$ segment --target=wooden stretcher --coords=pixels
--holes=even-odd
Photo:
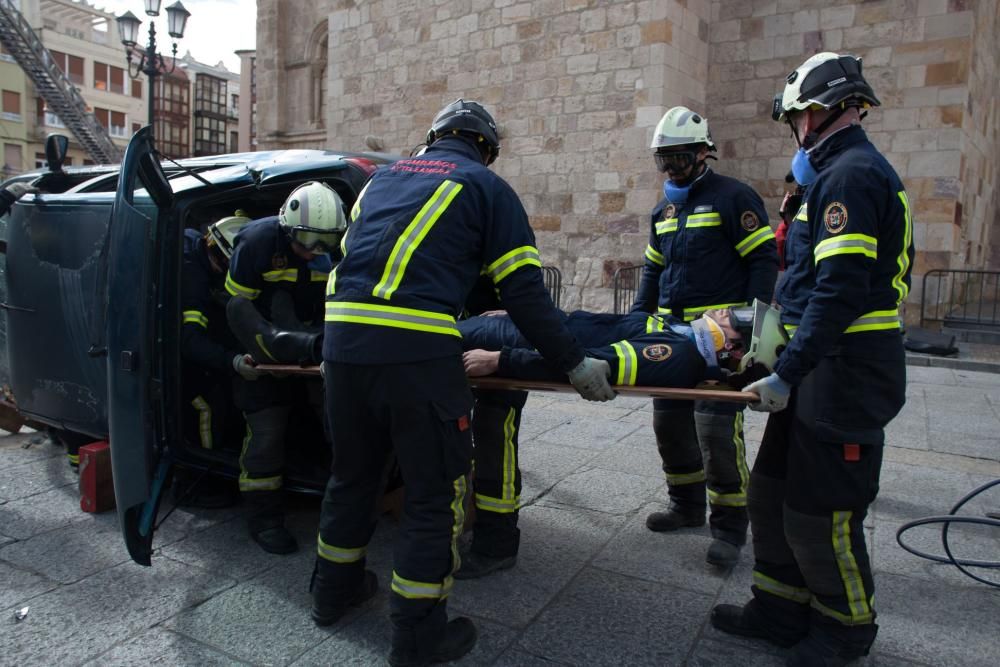
[[[644,386],[616,386],[613,387],[619,395],[646,397],[676,400],[701,400],[746,403],[759,401],[759,396],[755,393],[716,388],[675,388]],[[571,392],[577,391],[570,384],[566,383],[523,380],[486,376],[469,379],[470,386],[481,389],[538,391]],[[268,373],[280,375],[320,376],[319,366],[309,366],[266,364],[260,364],[257,368]]]

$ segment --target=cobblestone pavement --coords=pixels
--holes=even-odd
[[[388,649],[387,597],[384,584],[374,603],[329,629],[316,628],[309,618],[307,585],[313,556],[308,549],[286,558],[265,554],[248,540],[240,509],[176,511],[157,534],[152,568],[141,567],[129,561],[112,512],[96,515],[80,512],[75,478],[58,448],[34,434],[0,437],[0,665],[278,665],[381,664]],[[481,631],[478,646],[461,665],[781,665],[782,653],[759,643],[731,638],[713,630],[708,622],[710,608],[719,601],[742,602],[749,594],[751,558],[748,548],[732,572],[720,572],[705,563],[708,529],[657,535],[644,529],[644,515],[666,505],[666,491],[653,441],[649,401],[621,398],[607,404],[588,404],[570,395],[534,394],[525,413],[522,443],[524,480],[521,554],[516,567],[483,580],[455,582],[450,613],[474,616]],[[1000,665],[1000,593],[967,579],[951,567],[922,562],[896,546],[895,530],[907,520],[945,512],[967,491],[1000,475],[1000,375],[938,368],[909,367],[908,405],[889,428],[881,492],[866,525],[875,568],[880,635],[867,665]],[[956,529],[954,541],[958,556],[1000,559],[1000,534]],[[383,584],[390,578],[393,522],[385,517],[374,538],[369,560]],[[291,526],[303,545],[314,541],[318,504],[302,501],[291,517]],[[746,432],[751,456],[763,433],[764,417],[747,411]],[[974,513],[1000,509],[1000,490],[969,508]],[[941,540],[930,531],[915,533],[913,543],[939,549]],[[12,612],[26,605],[29,616],[17,623]]]

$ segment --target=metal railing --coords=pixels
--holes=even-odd
[[[643,269],[642,265],[627,267],[622,267],[616,270],[613,276],[613,285],[614,313],[623,314],[628,312],[636,297]]]
[[[555,306],[559,308],[561,304],[561,297],[562,283],[561,272],[557,267],[547,266],[542,267],[543,278],[545,286],[549,292]]]
[[[946,326],[970,326],[976,328],[1000,327],[1000,271],[933,269],[923,276],[921,302],[921,327],[930,322],[936,322]]]

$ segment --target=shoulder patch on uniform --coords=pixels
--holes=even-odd
[[[657,362],[663,361],[669,358],[672,353],[672,349],[670,345],[662,344],[653,344],[645,347],[642,351],[643,357],[650,361]]]
[[[848,211],[846,205],[836,201],[829,204],[825,209],[823,215],[824,226],[829,233],[833,234],[837,234],[844,230],[847,224],[848,218]]]
[[[693,212],[694,214],[710,212],[714,210],[714,205],[702,205],[696,207]]]
[[[742,213],[740,219],[741,226],[748,232],[756,230],[760,225],[759,217],[753,211],[747,210]]]
[[[663,211],[663,219],[665,220],[674,217],[676,210],[674,204],[667,204]]]
[[[277,253],[272,256],[271,261],[273,271],[274,270],[282,270],[286,268],[288,263],[287,256],[281,253]]]

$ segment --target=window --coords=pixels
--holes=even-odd
[[[108,65],[95,61],[94,64],[94,88],[100,90],[108,90],[109,78],[109,69]]]
[[[122,112],[95,107],[94,112],[96,118],[108,131],[111,137],[126,137],[126,115]]]
[[[15,121],[21,121],[21,93],[14,91],[2,90],[2,118],[6,120]]]
[[[133,122],[131,126],[132,130],[132,134],[134,134],[139,131],[142,127],[143,126],[139,123]]]
[[[131,81],[131,96],[137,99],[142,99],[142,81],[135,79]]]
[[[110,91],[114,93],[126,94],[124,69],[110,65]]]
[[[234,153],[239,152],[239,136],[237,131],[230,131],[229,148],[229,153]]]
[[[37,169],[45,168],[47,166],[47,162],[45,153],[35,153],[35,161],[34,168]]]
[[[6,176],[21,173],[23,169],[23,159],[22,146],[19,144],[14,144],[4,143],[4,172]]]
[[[0,43],[0,59],[7,62],[16,63],[16,59],[3,47],[2,43]]]
[[[39,97],[36,100],[36,122],[40,125],[59,128],[65,128],[64,124],[58,115],[50,110],[43,98]]]
[[[82,162],[83,166],[93,166],[97,163],[93,160],[88,158],[84,158]]]
[[[83,85],[84,81],[84,61],[81,57],[70,55],[54,50],[50,50],[53,62],[55,62],[72,83]]]

